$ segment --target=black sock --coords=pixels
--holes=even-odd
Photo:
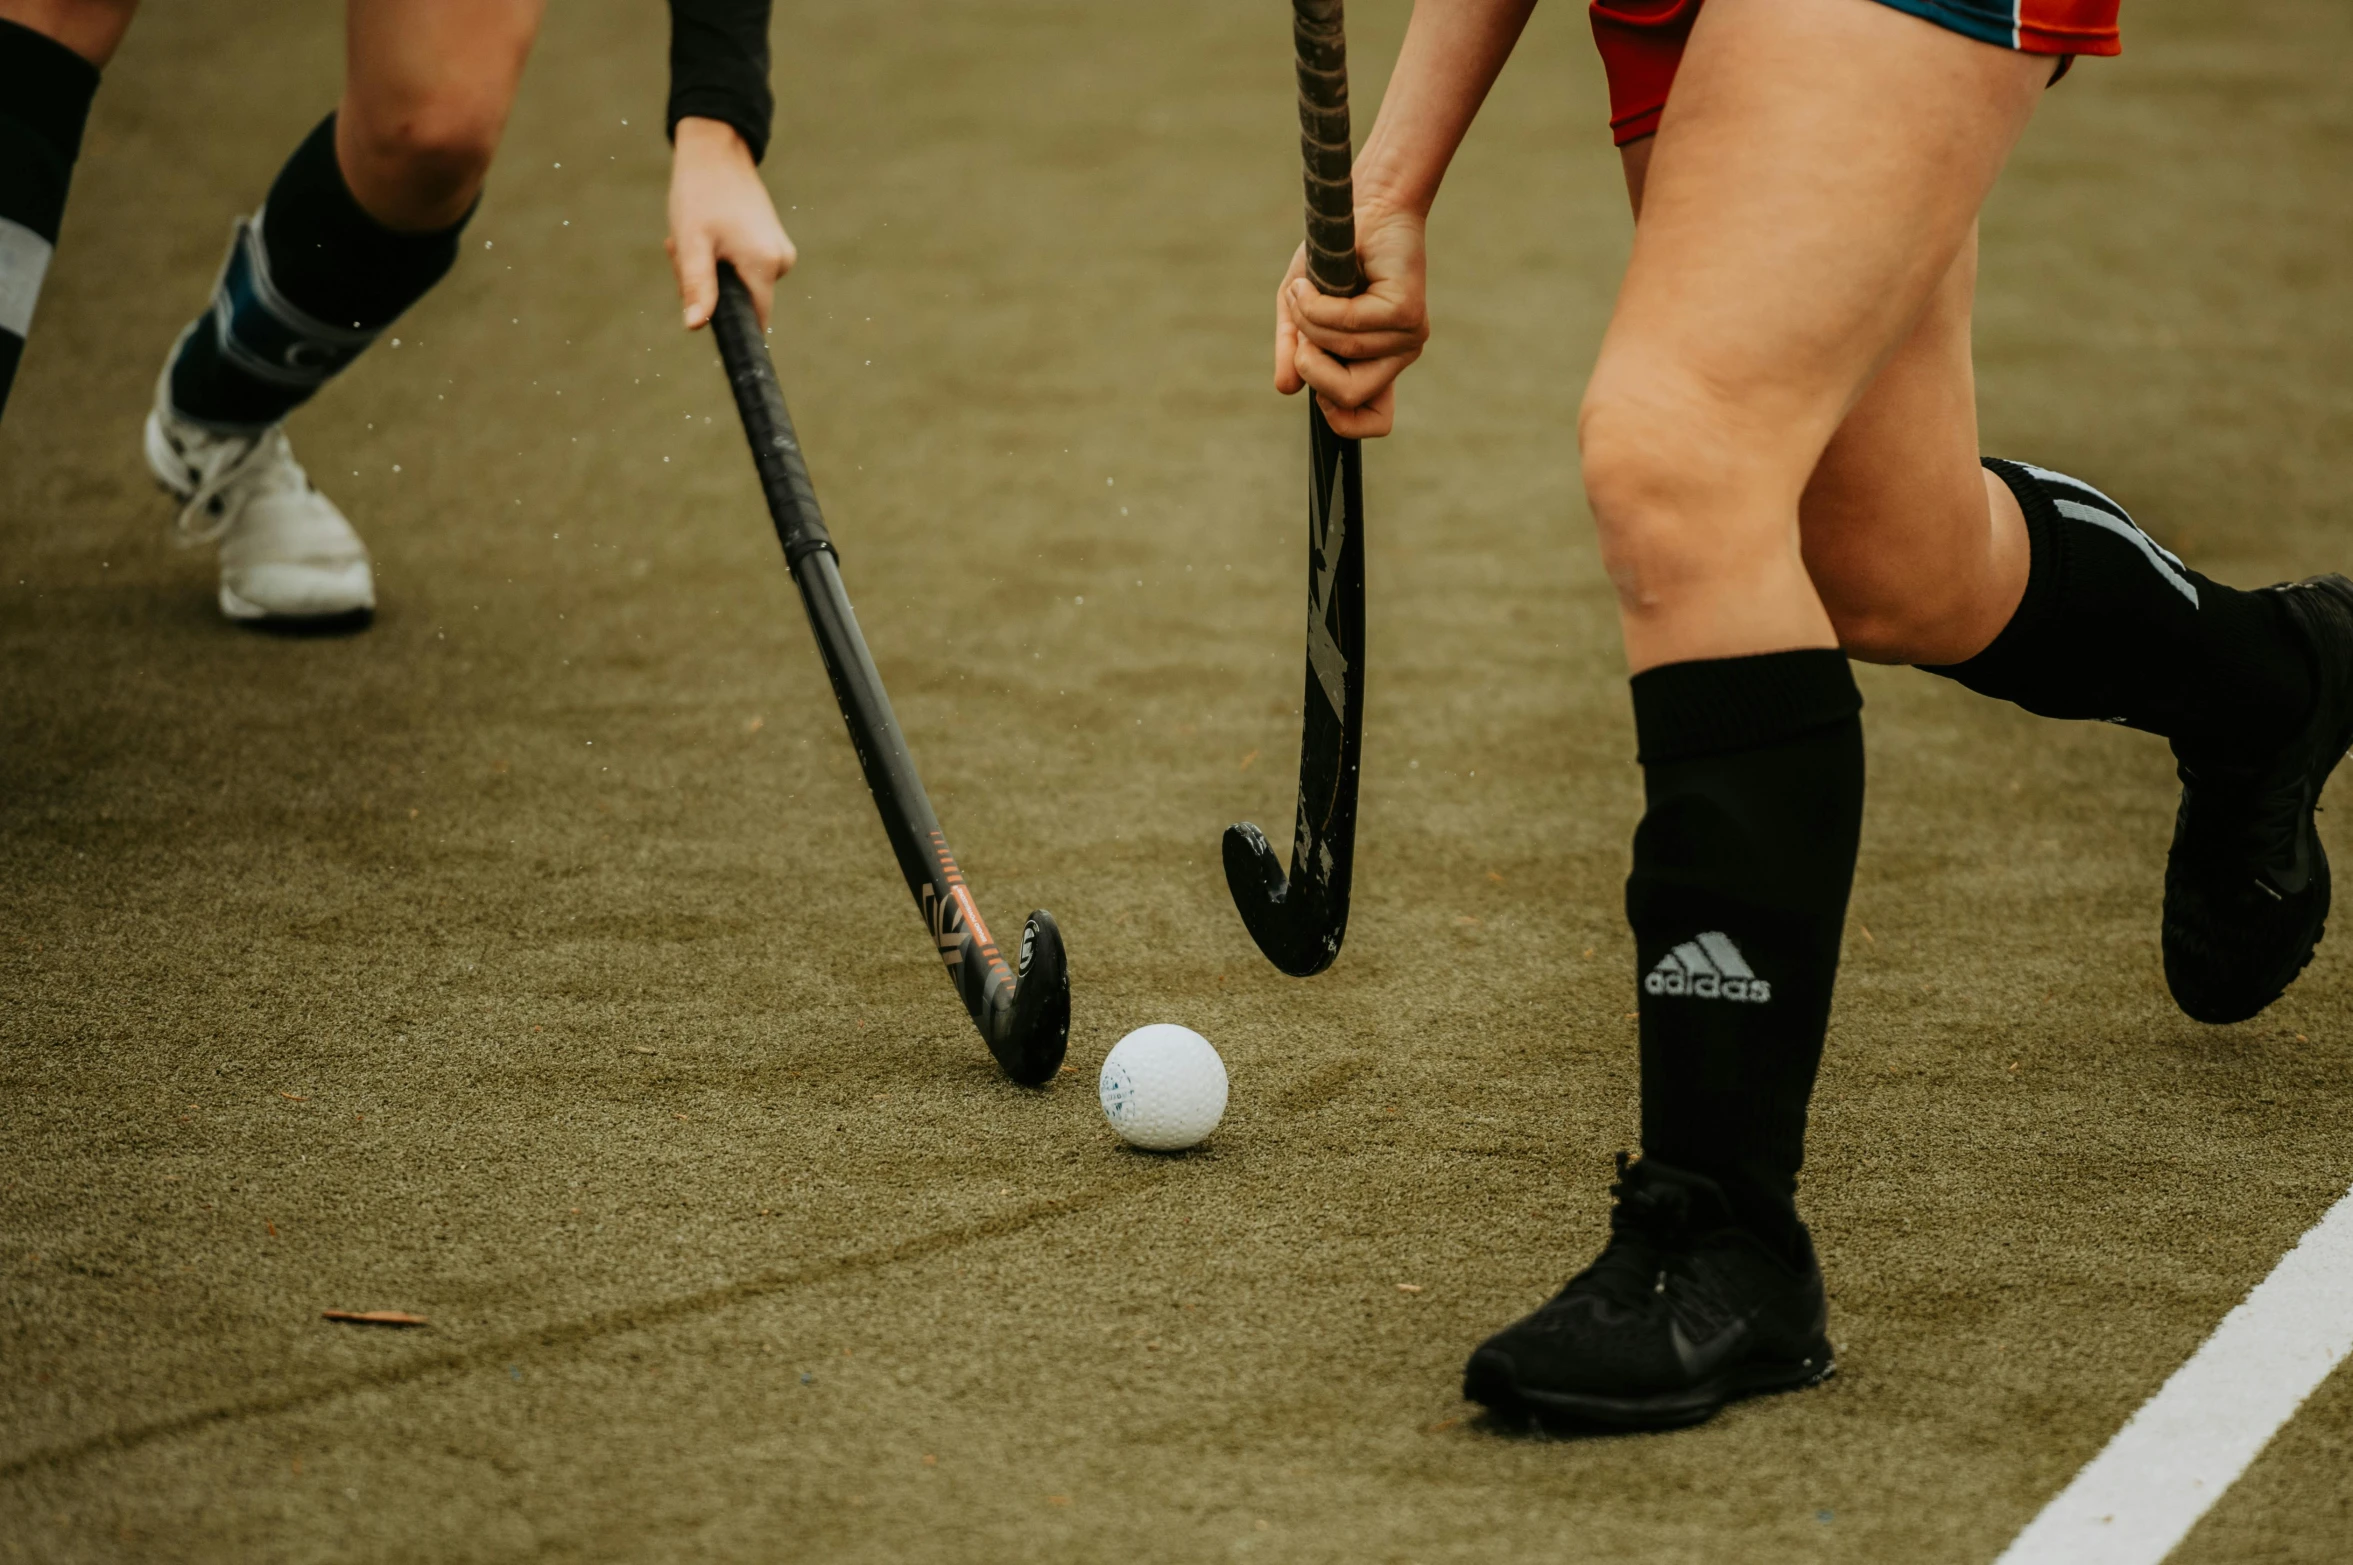
[[[1635,675],[1632,687],[1647,801],[1626,894],[1640,974],[1642,1133],[1645,1154],[1718,1180],[1745,1224],[1773,1241],[1791,1244],[1807,1107],[1825,1036],[1858,844],[1864,784],[1859,695],[1844,655],[1826,648],[1671,664]]]
[[[1986,649],[1965,663],[1926,669],[2050,718],[2105,719],[2168,737],[2185,759],[2202,752],[2226,763],[2257,758],[2296,734],[2315,699],[2314,674],[2300,642],[2272,595],[2226,587],[2190,569],[2139,530],[2121,506],[2087,484],[2045,469],[1988,458],[1984,464],[2011,488],[2025,516],[2031,551],[2029,586],[2012,620]]]
[[[38,293],[53,252],[90,105],[99,81],[99,70],[68,47],[17,23],[0,19],[0,411],[5,409],[9,389],[22,355]]]
[[[278,422],[360,354],[382,330],[433,287],[453,265],[466,218],[444,230],[409,234],[384,227],[361,208],[343,180],[334,149],[335,116],[330,115],[303,141],[276,178],[257,221],[240,223],[208,313],[186,334],[172,368],[171,396],[175,411],[197,422],[228,428],[253,428]]]

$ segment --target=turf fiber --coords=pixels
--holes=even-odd
[[[452,279],[291,426],[298,450],[375,548],[384,607],[364,635],[280,638],[221,623],[205,559],[171,551],[137,438],[160,354],[203,297],[228,226],[334,94],[341,34],[333,7],[153,2],[107,79],[0,455],[0,1558],[31,1560],[1988,1561],[2353,1178],[2353,971],[2343,930],[2272,1013],[2232,1029],[2184,1021],[2162,991],[2156,904],[2174,793],[2162,744],[2108,727],[2050,725],[1908,670],[1864,670],[1871,803],[1804,1195],[1832,1281],[1838,1379],[1669,1437],[1539,1440],[1491,1426],[1456,1397],[1467,1347],[1551,1290],[1600,1240],[1610,1154],[1634,1137],[1632,954],[1617,908],[1640,793],[1614,621],[1576,481],[1572,421],[1629,234],[1582,16],[1546,7],[1465,149],[1433,225],[1435,340],[1372,467],[1372,668],[1356,914],[1338,967],[1299,983],[1255,955],[1221,884],[1219,829],[1289,811],[1297,724],[1301,418],[1266,388],[1268,296],[1300,229],[1287,18],[1279,5],[795,3],[780,16],[773,186],[803,254],[771,338],[864,625],[949,832],[994,921],[1049,906],[1070,938],[1074,1069],[1040,1094],[1002,1085],[943,982],[895,875],[763,513],[709,341],[679,332],[661,240],[663,10],[603,0],[554,7],[488,195]],[[1980,351],[1986,446],[2092,477],[2201,568],[2242,585],[2353,565],[2353,18],[2325,0],[2134,0],[2123,59],[2087,62],[2051,95],[1987,215]],[[2345,1559],[2353,1390],[2341,1370],[2186,1544],[2183,1561]],[[1092,1073],[1117,1036],[1153,1019],[1198,1027],[1230,1061],[1233,1110],[1205,1149],[1173,1160],[1123,1151],[1099,1122]],[[1375,103],[1405,8],[1351,8],[1360,117]],[[321,1310],[411,1310],[422,1331],[333,1325]]]

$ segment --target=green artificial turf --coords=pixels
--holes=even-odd
[[[0,1558],[31,1560],[1989,1561],[2353,1179],[2353,973],[2342,933],[2267,1016],[2220,1030],[2178,1016],[2159,975],[2156,908],[2175,791],[2163,744],[2109,727],[2051,725],[1909,670],[1867,670],[1870,810],[1804,1195],[1832,1284],[1838,1378],[1672,1437],[1534,1440],[1488,1425],[1457,1397],[1465,1352],[1580,1266],[1601,1240],[1611,1153],[1635,1140],[1632,953],[1618,907],[1639,792],[1613,609],[1578,490],[1573,415],[1629,237],[1595,61],[1576,7],[1543,10],[1460,159],[1432,226],[1434,340],[1369,468],[1372,653],[1356,913],[1340,964],[1306,983],[1277,976],[1247,943],[1217,867],[1224,824],[1289,818],[1301,659],[1304,410],[1267,389],[1270,294],[1301,226],[1287,24],[1281,6],[790,4],[779,17],[774,189],[802,253],[771,339],[867,634],[962,864],[1001,930],[1044,905],[1068,933],[1076,1004],[1070,1072],[1040,1093],[997,1080],[899,885],[765,517],[710,342],[680,333],[662,247],[664,11],[647,0],[557,6],[456,273],[291,427],[298,451],[375,549],[383,609],[364,635],[286,639],[222,623],[206,557],[173,552],[137,443],[161,354],[203,302],[229,224],[334,96],[341,35],[333,7],[153,5],[108,76],[0,449]],[[2244,585],[2353,564],[2353,18],[2324,0],[2134,0],[2122,60],[2085,62],[2050,98],[1986,217],[1980,369],[1987,448],[2083,473],[2203,570]],[[2189,1540],[2189,1562],[2348,1557],[2342,1371]],[[1206,1033],[1232,1070],[1229,1120],[1191,1156],[1127,1152],[1100,1122],[1092,1073],[1122,1032],[1161,1019]],[[1351,9],[1361,128],[1403,27],[1400,3]],[[331,1325],[322,1309],[415,1311],[423,1331]]]

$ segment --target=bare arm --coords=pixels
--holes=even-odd
[[[1358,250],[1369,282],[1366,293],[1347,299],[1321,296],[1304,277],[1304,251],[1295,256],[1277,295],[1275,385],[1285,396],[1311,384],[1335,432],[1358,438],[1385,435],[1393,425],[1394,381],[1419,355],[1428,336],[1424,260],[1424,223],[1450,161],[1533,11],[1534,0],[1419,0],[1372,131],[1355,161]]]
[[[1423,0],[1416,5],[1397,63],[1372,130],[1355,162],[1357,204],[1375,209],[1390,207],[1427,215],[1452,158],[1533,12],[1535,0]]]

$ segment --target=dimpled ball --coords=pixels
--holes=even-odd
[[[1172,1151],[1193,1147],[1208,1136],[1221,1121],[1228,1097],[1227,1075],[1221,1058],[1203,1036],[1175,1024],[1151,1024],[1129,1033],[1110,1050],[1099,1075],[1098,1094],[1105,1114],[1114,1131],[1132,1145],[1149,1150]]]

